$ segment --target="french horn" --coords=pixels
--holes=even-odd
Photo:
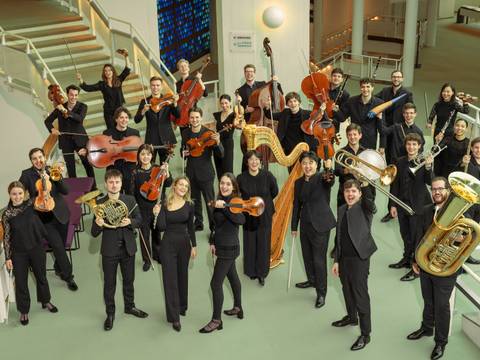
[[[117,199],[109,199],[103,203],[97,205],[96,198],[102,193],[98,190],[96,190],[83,195],[75,200],[75,203],[80,204],[84,203],[88,205],[91,209],[95,216],[103,219],[105,223],[104,226],[108,228],[115,228],[119,227],[123,219],[127,218],[129,214],[128,208],[126,204],[122,201]]]

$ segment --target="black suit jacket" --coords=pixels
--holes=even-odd
[[[135,238],[136,235],[134,229],[139,228],[142,222],[141,214],[134,197],[129,195],[120,194],[119,200],[123,201],[126,205],[130,213],[128,217],[131,219],[131,224],[127,226],[113,229],[105,227],[101,227],[96,224],[95,219],[92,222],[91,233],[93,237],[96,237],[102,233],[102,242],[100,251],[102,256],[115,256],[119,254],[119,242],[124,241],[126,251],[131,256],[136,253],[137,249]],[[97,200],[97,204],[102,204],[108,200],[108,195]]]
[[[291,226],[291,231],[297,231],[299,221],[304,221],[305,217],[309,218],[313,226],[317,232],[325,232],[335,227],[335,218],[329,204],[330,193],[330,189],[335,181],[328,182],[324,181],[321,173],[317,173],[307,182],[304,177],[297,179],[294,186],[294,199]]]
[[[224,153],[224,149],[221,143],[212,147],[207,147],[201,156],[197,157],[190,156],[187,158],[186,173],[190,180],[196,179],[199,181],[213,181],[215,177],[215,172],[211,161],[213,152],[217,158],[223,158]],[[192,132],[191,128],[186,129],[182,134],[182,149],[184,149],[188,140],[192,138],[198,137],[208,130],[206,127],[202,126],[200,131],[197,133]]]
[[[66,119],[63,115],[57,108],[43,121],[50,133],[52,131],[54,119],[58,119],[58,130],[61,132],[67,132],[83,134],[87,134],[83,124],[83,122],[87,113],[88,106],[78,101],[70,112],[68,117]],[[76,148],[79,149],[85,147],[88,140],[88,136],[74,135],[59,135],[59,148],[62,149],[67,148],[69,142],[73,140]],[[62,105],[67,109],[67,102]]]
[[[334,258],[337,263],[341,256],[341,226],[343,218],[346,213],[348,226],[348,232],[353,245],[362,260],[368,259],[377,249],[375,242],[371,233],[371,228],[373,216],[374,202],[364,196],[347,211],[347,203],[338,208],[338,219],[336,227],[335,248]]]
[[[157,114],[153,110],[149,110],[142,116],[142,110],[146,104],[144,99],[140,102],[138,110],[134,118],[135,123],[140,123],[145,115],[147,124],[145,136],[145,143],[154,145],[171,144],[176,144],[176,139],[169,116],[173,115],[177,119],[180,115],[178,109],[179,108],[172,105],[163,107]],[[147,98],[147,102],[150,103],[152,96]]]
[[[55,206],[52,212],[57,220],[62,224],[66,224],[69,222],[70,214],[69,209],[62,195],[67,195],[69,191],[68,185],[63,182],[63,180],[58,181],[51,181],[52,187],[51,194],[55,202]],[[29,193],[31,198],[35,198],[38,194],[35,185],[36,181],[40,179],[40,175],[38,171],[33,167],[23,170],[19,181],[24,185],[26,189]],[[49,173],[49,170],[47,166],[47,173]]]

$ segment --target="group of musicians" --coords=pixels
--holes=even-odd
[[[168,168],[169,151],[159,146],[177,143],[172,121],[180,116],[176,94],[170,103],[159,111],[152,111],[152,100],[164,94],[164,80],[155,76],[149,80],[151,95],[140,102],[134,121],[139,124],[146,117],[145,144],[138,149],[137,164],[120,159],[107,168],[104,178],[106,195],[98,199],[97,204],[119,201],[126,205],[128,213],[116,227],[109,226],[102,217],[96,216],[92,224],[91,236],[102,236],[101,250],[106,312],[104,330],[111,330],[115,319],[114,297],[118,264],[121,270],[125,313],[144,319],[148,314],[135,306],[134,297],[135,254],[137,250],[135,229],[140,229],[140,244],[144,271],[148,271],[156,259],[162,266],[167,320],[177,332],[181,330],[180,316],[186,316],[188,304],[188,264],[196,255],[196,232],[205,229],[201,198],[206,202],[210,249],[216,259],[211,284],[213,299],[213,316],[200,332],[205,334],[222,328],[223,282],[228,277],[234,297],[233,308],[223,313],[243,320],[241,285],[235,263],[240,254],[239,226],[243,226],[243,268],[246,275],[263,286],[269,271],[274,200],[279,191],[276,178],[267,168],[263,154],[252,149],[243,154],[243,172],[236,177],[233,173],[234,154],[241,154],[234,142],[233,131],[241,126],[232,109],[232,98],[225,94],[219,100],[221,111],[214,113],[217,131],[210,138],[215,145],[205,148],[200,156],[193,156],[187,143],[209,131],[202,123],[204,113],[196,105],[188,110],[189,125],[181,129],[181,155],[186,163],[184,174],[173,179]],[[337,131],[347,118],[345,153],[357,155],[369,149],[376,150],[398,168],[390,192],[413,210],[413,215],[390,199],[383,223],[397,217],[404,248],[401,260],[388,267],[409,270],[400,280],[410,281],[420,277],[424,307],[421,328],[407,336],[411,341],[435,334],[435,346],[430,358],[437,359],[442,356],[447,342],[450,319],[449,299],[457,276],[439,277],[420,270],[415,261],[415,249],[437,212],[444,205],[450,190],[447,178],[450,172],[463,169],[479,179],[480,173],[480,138],[466,139],[467,122],[456,118],[456,112],[468,113],[468,105],[457,98],[453,85],[445,84],[427,122],[429,128],[436,116],[434,134],[437,144],[447,149],[434,159],[432,154],[425,156],[424,166],[414,173],[410,169],[424,149],[425,142],[422,131],[415,123],[417,112],[412,93],[402,86],[402,71],[391,72],[391,84],[374,95],[374,82],[366,78],[360,80],[360,94],[352,97],[341,87],[345,79],[342,69],[336,68],[330,72],[329,98],[336,100],[330,121]],[[278,120],[277,136],[285,154],[289,154],[300,142],[307,142],[311,148],[299,157],[303,175],[295,181],[291,230],[293,238],[299,235],[307,280],[296,284],[297,288],[316,288],[314,307],[321,308],[325,304],[327,292],[327,251],[331,230],[335,229],[333,274],[340,277],[347,315],[331,324],[336,328],[360,324],[361,333],[350,350],[360,350],[370,342],[371,314],[368,281],[371,255],[377,250],[372,234],[376,189],[347,168],[335,165],[332,159],[320,159],[316,152],[318,142],[315,137],[302,131],[301,124],[313,114],[301,107],[301,98],[297,92],[288,92],[285,98],[287,107],[283,111],[271,113],[272,120]],[[37,284],[37,299],[49,312],[58,312],[57,307],[51,303],[46,271],[44,239],[52,249],[55,260],[55,273],[63,279],[72,292],[78,289],[64,245],[70,213],[63,197],[69,190],[62,178],[52,177],[43,148],[33,148],[28,154],[32,166],[22,172],[20,179],[11,183],[8,189],[10,201],[2,217],[6,266],[15,275],[17,307],[22,325],[29,323],[30,297],[27,284],[28,269],[32,268]],[[116,141],[141,134],[128,126],[132,115],[124,105],[122,83],[130,73],[128,57],[125,53],[125,68],[119,76],[111,64],[103,66],[102,80],[93,85],[86,84],[79,73],[80,86],[71,85],[66,88],[67,102],[58,105],[44,121],[51,134],[58,135],[69,177],[76,177],[74,153],[78,154],[88,176],[95,179],[93,168],[87,159],[87,134],[83,125],[88,106],[78,101],[80,90],[103,92],[106,134]],[[256,80],[256,67],[248,63],[244,68],[245,82],[238,90],[234,100],[244,105],[246,122],[254,111],[248,101],[251,93],[267,84]],[[255,196],[262,197],[266,210],[259,216],[230,212],[229,205],[233,197],[251,198]],[[162,171],[165,178],[161,201],[149,201],[139,189],[155,169]],[[37,186],[39,180],[51,183],[50,195],[56,204],[52,209],[37,211],[36,198],[42,195]],[[181,77],[176,87],[179,94],[186,79],[196,79],[207,96],[200,74],[190,75],[189,61],[182,59],[177,64]],[[375,107],[401,95],[405,96],[372,118],[369,114]],[[339,183],[336,210],[331,209],[330,193],[336,177]],[[214,179],[218,179],[218,190],[214,189]],[[269,105],[265,103],[265,113],[269,113]],[[92,190],[98,189],[95,181]]]

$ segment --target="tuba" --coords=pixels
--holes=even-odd
[[[470,219],[463,217],[463,215],[471,206],[480,202],[480,181],[471,175],[461,172],[454,172],[449,175],[448,180],[452,190],[447,200],[440,210],[435,215],[432,224],[417,247],[415,255],[417,264],[425,271],[431,274],[443,277],[448,276],[456,272],[475,249],[480,241],[480,227],[478,223]]]
[[[83,195],[75,200],[75,203],[80,204],[85,203],[89,206],[96,217],[101,218],[105,221],[104,226],[108,228],[117,228],[121,224],[122,220],[128,217],[129,213],[128,208],[124,202],[120,200],[116,199],[109,199],[103,203],[99,204],[96,203],[96,199],[100,193],[100,191],[96,190]]]

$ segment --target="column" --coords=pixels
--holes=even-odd
[[[426,41],[426,47],[436,47],[437,27],[437,23],[439,7],[439,0],[428,0],[427,17]]]
[[[313,57],[316,61],[320,61],[322,58],[322,47],[323,25],[323,0],[314,0],[313,17]]]
[[[418,5],[418,0],[410,0],[406,2],[405,23],[404,37],[403,56],[403,60],[402,69],[404,77],[404,86],[409,87],[413,86],[414,73],[415,57],[416,53],[417,29]]]
[[[363,35],[364,23],[364,0],[353,0],[353,10],[352,33],[352,55],[362,55],[363,51],[363,39],[364,33]]]

